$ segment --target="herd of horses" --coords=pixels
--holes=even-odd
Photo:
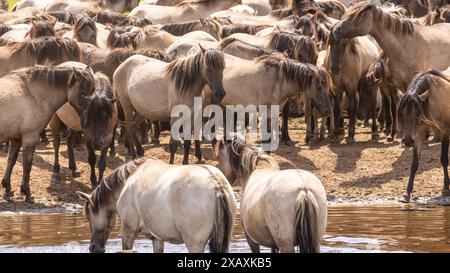
[[[307,125],[305,142],[325,141],[340,142],[345,134],[349,143],[355,143],[355,127],[358,119],[372,123],[372,138],[376,140],[381,129],[391,142],[398,136],[406,146],[412,146],[414,155],[405,200],[410,200],[423,143],[431,136],[442,144],[441,161],[444,174],[443,196],[450,195],[450,179],[447,171],[450,125],[448,112],[450,85],[450,4],[447,0],[404,0],[382,3],[378,1],[321,0],[21,0],[8,11],[0,11],[0,110],[0,145],[8,150],[7,166],[2,181],[5,199],[13,197],[10,178],[21,148],[23,156],[23,176],[20,190],[27,202],[32,202],[29,184],[35,146],[46,139],[46,128],[50,125],[55,153],[52,183],[60,181],[59,149],[62,135],[66,131],[70,174],[78,177],[73,148],[82,140],[87,145],[93,191],[89,193],[76,192],[85,202],[84,211],[91,228],[90,252],[102,252],[119,216],[121,221],[123,250],[131,250],[138,234],[142,232],[152,240],[154,252],[164,252],[164,242],[185,243],[190,252],[203,252],[207,243],[211,252],[227,252],[238,206],[230,183],[239,181],[243,189],[240,199],[240,215],[251,252],[259,252],[261,244],[275,252],[318,252],[326,228],[327,210],[326,193],[319,179],[310,172],[297,169],[281,170],[274,158],[235,133],[210,140],[219,167],[204,165],[199,140],[194,140],[197,165],[188,165],[191,140],[184,139],[183,165],[173,165],[180,140],[170,137],[170,164],[155,158],[135,158],[145,155],[141,142],[148,141],[148,128],[152,127],[151,142],[158,146],[160,131],[178,121],[171,114],[171,108],[180,104],[193,108],[195,97],[202,97],[204,105],[282,105],[281,140],[291,146],[287,118],[301,107]],[[115,156],[115,134],[120,131],[119,142],[125,144],[132,159],[104,177],[107,155]],[[98,177],[95,169],[97,161],[96,151],[100,151]],[[348,133],[344,131],[344,119],[348,119]],[[8,10],[7,1],[0,1],[3,9]]]

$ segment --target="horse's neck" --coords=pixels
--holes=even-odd
[[[37,87],[36,89],[35,84],[29,86],[31,93],[41,105],[43,110],[47,111],[51,114],[53,114],[60,108],[68,101],[68,88],[61,88],[49,87],[45,84],[40,83],[36,83]]]
[[[404,52],[408,52],[412,45],[411,46],[412,39],[406,34],[397,34],[380,26],[376,26],[370,33],[375,39],[384,52],[385,56],[390,59],[388,65],[391,72],[393,78],[392,80],[396,87],[404,89],[408,82],[409,78],[407,75],[410,70],[409,64],[411,60],[408,60],[414,56],[409,56]]]

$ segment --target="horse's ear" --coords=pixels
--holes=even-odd
[[[427,100],[429,96],[430,90],[428,90],[426,91],[420,95],[419,96],[420,100],[423,101],[423,102]]]
[[[118,97],[114,98],[109,100],[111,104],[113,104],[117,102],[117,100],[118,102],[120,98]]]
[[[198,44],[200,49],[201,49],[203,55],[206,51],[205,49],[200,43]]]
[[[95,74],[94,71],[91,66],[88,65],[86,68],[87,71],[93,74]]]
[[[74,86],[77,79],[78,71],[75,67],[73,67],[73,71],[72,75],[69,80],[69,87],[70,87]]]
[[[91,195],[80,191],[76,191],[76,193],[80,199],[84,200],[85,201],[90,203],[92,207],[95,207],[92,200],[92,196]]]

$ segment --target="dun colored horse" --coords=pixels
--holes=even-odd
[[[230,140],[219,140],[214,145],[214,150],[219,162],[219,168],[230,181],[239,180],[243,188],[240,206],[240,214],[247,240],[253,253],[259,253],[260,245],[272,248],[272,252],[294,252],[296,245],[301,253],[311,253],[320,252],[320,242],[325,232],[327,219],[327,203],[325,191],[319,179],[311,173],[306,171],[297,169],[281,170],[273,158],[265,154],[259,149],[247,143],[236,135],[232,135]]]
[[[441,156],[440,158],[444,174],[444,186],[442,192],[443,196],[450,196],[450,179],[448,173],[448,155],[450,127],[450,116],[448,111],[450,88],[450,66],[447,70],[442,72],[434,69],[430,70],[415,77],[408,88],[407,91],[401,99],[398,108],[398,129],[402,136],[406,146],[413,147],[413,159],[411,164],[410,175],[406,191],[404,195],[405,200],[409,202],[413,188],[414,179],[418,168],[421,154],[421,148],[427,132],[430,125],[435,128],[441,133]]]
[[[122,245],[123,250],[131,250],[138,234],[142,232],[148,235],[153,241],[153,248],[155,253],[162,253],[164,249],[164,241],[177,244],[185,243],[189,251],[195,253],[204,252],[207,242],[211,252],[228,252],[228,247],[237,207],[232,188],[223,174],[215,167],[204,165],[175,166],[167,164],[159,160],[150,158],[142,162],[130,162],[120,167],[107,177],[103,181],[91,195],[79,193],[79,196],[85,200],[85,213],[91,225],[91,241],[90,248],[91,252],[103,252],[107,240],[115,223],[115,215],[116,209],[121,221]],[[122,192],[118,194],[123,186]],[[192,203],[194,197],[196,201]]]
[[[0,143],[10,141],[7,167],[2,182],[5,192],[5,197],[10,198],[13,194],[10,183],[11,174],[22,146],[23,152],[23,175],[21,193],[25,195],[27,203],[32,201],[29,182],[35,146],[39,139],[39,134],[47,125],[53,115],[64,103],[68,102],[81,114],[86,108],[86,102],[83,96],[90,96],[94,90],[94,80],[92,71],[88,69],[82,70],[70,67],[32,67],[14,71],[1,78],[2,86],[2,91],[0,95],[0,107],[3,112],[0,119],[0,125],[2,129],[0,135]]]

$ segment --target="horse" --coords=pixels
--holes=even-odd
[[[130,57],[117,68],[112,78],[123,109],[126,123],[132,124],[135,112],[152,121],[166,121],[175,122],[176,118],[171,117],[171,109],[176,105],[182,104],[192,108],[194,102],[193,98],[201,95],[203,87],[207,84],[213,91],[213,101],[220,101],[225,94],[222,82],[222,74],[225,67],[224,55],[219,49],[201,49],[186,57],[176,59],[168,64],[162,61],[138,55]],[[132,158],[136,157],[135,144],[139,155],[143,155],[143,150],[135,134],[133,126],[127,126],[126,131]],[[179,141],[171,137],[170,146],[170,163],[174,164],[174,158]],[[188,164],[189,149],[191,141],[184,139],[185,148],[183,164]],[[201,154],[197,154],[197,161],[202,162]],[[198,152],[200,144],[198,139],[195,142]]]
[[[204,18],[217,11],[225,10],[242,1],[240,0],[200,0],[196,1],[186,1],[174,6],[172,6],[139,5],[130,12],[130,16],[145,18],[156,24],[165,24],[177,22],[182,22]]]
[[[123,26],[133,26],[142,27],[153,23],[144,18],[137,18],[125,15],[121,13],[117,13],[103,10],[90,10],[85,12],[89,16],[96,22],[104,25]]]
[[[219,163],[219,168],[224,174],[228,181],[238,180],[243,188],[240,206],[240,215],[247,241],[253,253],[260,253],[260,245],[272,248],[272,252],[294,252],[296,245],[300,253],[315,253],[320,252],[320,243],[326,230],[327,214],[327,201],[325,191],[319,179],[313,174],[304,170],[295,169],[281,170],[275,160],[260,149],[246,142],[233,133],[228,139],[222,139],[215,142],[213,148]]]
[[[110,83],[108,77],[100,73],[94,74],[95,82],[95,92],[88,98],[87,107],[80,117],[73,107],[67,103],[57,111],[50,122],[53,139],[53,145],[55,152],[55,158],[53,168],[52,182],[60,182],[60,176],[59,152],[60,142],[60,133],[62,124],[66,125],[70,130],[70,134],[67,141],[69,160],[69,167],[72,177],[79,177],[79,173],[76,170],[76,164],[74,154],[74,150],[75,132],[82,132],[88,151],[88,159],[91,169],[90,181],[93,187],[97,186],[97,181],[101,181],[106,167],[106,156],[108,148],[111,148],[111,155],[115,155],[114,142],[114,130],[117,123],[117,108],[115,103],[118,99],[114,98],[114,94]],[[85,68],[86,66],[79,63],[74,63],[70,62],[61,64],[60,67],[73,66],[79,68]],[[98,180],[95,171],[95,165],[97,160],[95,150],[100,150],[100,157],[98,163],[99,173]]]
[[[355,128],[358,103],[357,94],[360,87],[372,89],[378,87],[375,85],[370,85],[366,80],[363,86],[360,85],[361,79],[365,78],[368,68],[373,62],[377,61],[380,53],[375,43],[367,37],[361,37],[342,39],[336,39],[332,32],[329,39],[329,48],[326,60],[325,65],[332,73],[334,97],[334,122],[335,126],[334,141],[338,141],[342,129],[340,125],[341,113],[341,104],[344,92],[348,99],[348,110],[349,122],[347,143],[354,143]],[[377,129],[375,119],[372,128],[372,138],[376,140],[377,134]],[[372,90],[360,90],[365,93],[371,94]]]
[[[442,8],[438,8],[435,10],[428,13],[423,20],[423,23],[428,26],[441,23],[450,23],[450,5],[447,6]]]
[[[138,6],[140,0],[99,0],[89,1],[67,0],[50,0],[45,9],[46,12],[61,11],[69,11],[73,13],[79,13],[90,10],[100,9],[107,10],[120,13],[124,13],[125,11],[129,11]],[[23,0],[26,1],[33,1],[40,2],[35,0]]]
[[[1,115],[0,122],[1,129],[0,138],[0,144],[9,140],[8,164],[2,182],[5,192],[4,197],[9,199],[13,195],[10,182],[11,174],[22,146],[23,152],[23,175],[21,189],[21,193],[25,195],[26,202],[32,202],[29,182],[35,146],[39,139],[39,135],[49,122],[54,113],[68,101],[80,114],[85,110],[86,104],[83,96],[90,96],[94,90],[94,80],[92,71],[88,69],[81,70],[73,67],[43,67],[37,66],[13,71],[1,78],[2,84],[2,91],[0,95],[0,108],[5,112]]]
[[[68,61],[80,61],[81,55],[80,49],[76,42],[71,39],[67,38],[50,37],[46,36],[22,42],[17,44],[0,47],[0,62],[2,65],[0,68],[0,77],[5,75],[11,71],[19,68],[33,66],[37,64],[46,64],[51,63],[55,65]]]
[[[62,36],[72,38],[80,42],[88,43],[101,48],[105,48],[107,43],[107,39],[110,34],[110,32],[107,27],[101,24],[97,23],[91,18],[85,14],[78,14],[75,19],[75,23],[73,29],[73,30],[67,32]]]
[[[134,28],[116,28],[111,31],[108,37],[107,42],[108,48],[131,47],[135,49],[140,48],[151,48],[164,50],[174,43],[187,40],[216,42],[217,40],[209,34],[203,31],[195,31],[187,33],[182,36],[176,36],[169,33],[154,26],[148,26],[140,29]]]
[[[264,55],[258,58],[249,61],[230,56],[227,60],[227,66],[224,72],[224,77],[223,81],[225,89],[227,92],[221,103],[223,105],[242,105],[245,107],[249,105],[278,105],[282,107],[286,104],[288,98],[299,96],[309,99],[316,109],[318,117],[328,117],[331,113],[331,104],[329,94],[332,86],[331,77],[325,69],[311,64],[302,63],[285,57],[279,55]],[[268,124],[270,124],[270,115],[268,115]],[[243,94],[242,90],[247,90]]]
[[[54,27],[54,23],[49,22],[45,20],[35,20],[37,21],[32,21],[31,26],[22,27],[14,29],[13,27],[9,27],[10,30],[6,32],[1,36],[0,41],[1,46],[9,45],[22,42],[28,40],[42,37],[49,36],[55,37],[56,35]],[[8,26],[4,27],[4,31],[8,30]]]
[[[450,64],[450,51],[444,49],[450,48],[450,24],[438,24],[430,26],[421,25],[407,18],[402,18],[394,13],[398,8],[394,6],[379,6],[373,5],[367,2],[360,2],[349,8],[344,16],[342,21],[335,25],[333,29],[334,39],[349,38],[371,34],[383,50],[386,57],[390,59],[388,64],[391,75],[389,82],[394,86],[404,91],[416,73],[425,71],[430,68],[441,69],[446,69]]]
[[[91,227],[91,233],[90,252],[104,252],[106,242],[115,224],[116,211],[121,221],[122,245],[122,250],[131,250],[137,235],[142,232],[153,240],[153,249],[155,253],[164,253],[164,241],[177,244],[185,243],[189,252],[204,252],[207,242],[211,253],[227,252],[236,213],[237,207],[232,188],[225,177],[217,168],[206,165],[190,165],[179,166],[167,164],[157,159],[147,158],[125,164],[117,169],[109,176],[90,194],[78,192],[79,196],[85,201],[84,211]],[[198,202],[191,202],[194,195]]]
[[[200,17],[200,19],[188,21],[187,22],[175,23],[165,24],[160,27],[160,29],[165,31],[173,35],[178,36],[182,36],[189,33],[193,31],[203,31],[208,33],[212,36],[217,40],[220,40],[222,31],[222,26],[217,20],[209,18],[204,19]]]
[[[429,70],[416,76],[408,87],[407,91],[400,100],[398,108],[397,119],[398,131],[401,133],[404,144],[409,147],[413,146],[413,159],[411,165],[407,188],[404,197],[405,201],[409,203],[413,189],[414,180],[419,164],[422,144],[425,139],[429,126],[436,128],[442,134],[441,141],[441,155],[440,159],[444,174],[444,186],[442,192],[443,196],[450,196],[450,179],[448,175],[448,158],[449,136],[450,129],[448,124],[449,118],[445,111],[448,103],[448,92],[450,92],[450,66],[446,71],[441,71],[434,69]]]

